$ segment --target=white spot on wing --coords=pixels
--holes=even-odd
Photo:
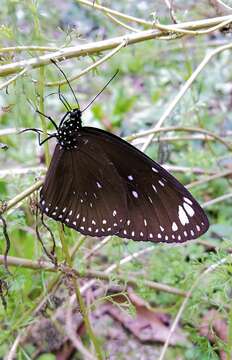
[[[145,228],[147,226],[147,222],[145,218],[144,220],[144,222]]]
[[[178,230],[178,227],[176,223],[174,221],[172,224],[172,229],[174,232]]]
[[[156,236],[159,238],[161,238],[162,237],[160,233]]]
[[[151,232],[149,235],[150,238],[153,238],[153,234]]]
[[[154,184],[152,184],[152,187],[155,192],[157,192],[157,190]]]
[[[106,224],[107,222],[104,218],[102,222],[104,224]]]
[[[127,220],[127,225],[129,226],[131,221],[129,220]]]
[[[160,225],[160,229],[163,233],[164,229],[162,226],[161,227]]]
[[[127,232],[125,229],[123,232],[126,236]]]
[[[158,181],[160,185],[164,187],[165,186],[163,182],[160,180]]]
[[[152,167],[152,171],[158,173],[158,170],[156,168]]]
[[[96,183],[98,188],[102,188],[102,185],[97,181]]]
[[[116,216],[117,215],[117,211],[115,209],[113,212],[113,216]]]
[[[178,213],[179,219],[182,225],[188,224],[189,222],[188,218],[182,206],[179,205],[178,209]]]
[[[132,191],[133,196],[136,198],[138,198],[138,193],[136,191]]]
[[[134,179],[132,175],[130,175],[129,174],[128,179],[132,181]]]
[[[143,232],[140,232],[140,236],[142,237],[143,236]]]
[[[185,202],[189,203],[191,206],[193,204],[191,200],[185,197],[183,198]]]
[[[77,226],[75,225],[78,224],[74,221],[73,220],[73,225]]]
[[[190,217],[192,217],[195,213],[195,212],[192,207],[188,204],[184,202],[183,205],[185,210]]]
[[[200,230],[200,226],[198,225],[196,225],[196,228],[199,233]]]

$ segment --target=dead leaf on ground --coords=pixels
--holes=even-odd
[[[107,304],[103,305],[100,311],[108,314],[116,320],[120,322],[123,326],[142,342],[159,342],[163,343],[165,342],[170,330],[170,318],[167,314],[153,310],[150,305],[134,293],[132,289],[129,289],[128,293],[128,297],[134,306],[136,310],[136,315],[137,316],[133,317],[109,301]],[[170,343],[172,345],[186,345],[187,340],[185,335],[181,329],[178,326],[176,330],[171,338]],[[122,295],[119,297],[114,297],[114,302],[122,303],[122,298],[124,298],[124,303],[126,298]]]

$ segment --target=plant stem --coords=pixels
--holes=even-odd
[[[44,114],[44,88],[45,80],[44,67],[42,66],[39,71],[40,76],[39,77],[39,82],[38,87],[40,99],[39,102],[39,108],[40,112]],[[49,166],[50,161],[50,157],[49,148],[48,142],[45,142],[45,161],[47,166]],[[42,129],[46,137],[48,137],[47,128],[47,124],[45,119],[43,115],[41,113],[40,116],[42,128]]]
[[[73,280],[73,286],[75,290],[76,298],[78,304],[79,304],[80,308],[86,328],[87,333],[93,344],[94,345],[97,357],[99,360],[103,360],[103,358],[99,342],[94,333],[89,319],[87,307],[86,308],[84,300],[82,297],[78,280],[76,276],[72,278]],[[64,234],[62,227],[60,225],[60,238],[62,246],[63,253],[66,261],[69,267],[72,268],[72,259],[69,253],[67,245],[65,241]],[[79,244],[79,248],[83,242],[85,238],[84,237],[80,240]]]

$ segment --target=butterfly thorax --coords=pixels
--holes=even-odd
[[[78,147],[78,132],[79,130],[82,126],[81,115],[81,111],[78,109],[73,109],[73,110],[67,113],[61,122],[58,128],[57,137],[59,144],[66,149],[70,150],[74,149]]]

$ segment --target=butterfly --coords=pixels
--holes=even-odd
[[[40,193],[40,210],[48,216],[83,234],[96,237],[108,235],[116,235],[120,237],[140,241],[164,242],[171,243],[175,242],[179,243],[198,238],[208,230],[209,224],[207,216],[201,207],[188,190],[174,177],[160,165],[132,145],[117,136],[98,128],[82,126],[82,112],[78,104],[78,108],[68,109],[58,126],[53,122],[56,127],[56,133],[50,136],[56,138],[57,142],[45,180]],[[60,97],[64,103],[64,98]]]

